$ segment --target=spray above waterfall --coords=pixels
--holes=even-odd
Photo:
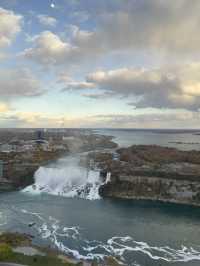
[[[47,193],[55,195],[60,195],[68,197],[78,197],[92,200],[100,198],[98,191],[102,181],[99,175],[99,171],[92,170],[84,165],[80,165],[80,155],[69,156],[63,159],[59,160],[56,164],[46,167],[40,167],[36,172],[34,177],[35,181],[33,185],[28,187],[23,190],[24,192],[37,193]]]

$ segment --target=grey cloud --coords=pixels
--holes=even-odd
[[[98,90],[93,93],[84,95],[91,98],[102,99],[110,97],[121,97],[129,100],[129,104],[139,108],[149,108],[147,107],[158,108],[185,109],[197,111],[200,107],[200,80],[199,76],[200,68],[200,64],[188,64],[188,65],[156,69],[125,68],[106,71],[98,71],[88,75],[85,82]],[[80,90],[83,82],[79,82],[77,86]],[[86,87],[82,87],[83,90]]]
[[[104,94],[102,93],[103,94],[99,93],[88,93],[86,94],[87,93],[83,94],[83,96],[93,99],[104,99],[108,96],[105,92]]]
[[[114,13],[106,13],[102,15],[102,22],[100,26],[99,33],[101,35],[102,39],[106,41],[108,46],[113,49],[122,49],[125,47],[131,49],[153,49],[158,51],[162,50],[170,52],[189,53],[199,52],[200,37],[197,33],[198,31],[200,20],[199,14],[200,2],[196,0],[192,2],[185,0],[168,1],[148,0],[134,1],[130,0],[121,10],[119,10]]]
[[[23,97],[31,97],[40,95],[45,92],[41,89],[41,85],[38,79],[36,79],[28,69],[3,69],[5,70],[0,70],[0,91],[1,97],[6,99],[10,98]]]
[[[191,127],[195,128],[197,123],[199,122],[200,117],[199,113],[194,113],[190,111],[183,111],[179,112],[174,110],[173,112],[157,113],[159,112],[140,114],[116,114],[118,113],[112,114],[102,115],[102,114],[90,117],[88,121],[90,124],[87,126],[95,127],[126,128],[169,128],[171,127],[176,128]],[[186,123],[187,120],[187,125]]]

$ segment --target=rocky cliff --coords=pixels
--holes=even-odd
[[[104,172],[110,172],[110,180],[108,180],[100,187],[99,192],[102,197],[110,197],[132,199],[160,200],[160,201],[196,205],[200,206],[200,152],[192,151],[187,152],[169,148],[165,148],[157,146],[131,146],[133,147],[118,150],[119,158],[118,160],[113,160],[109,154],[97,154],[93,155],[96,164],[102,168]]]
[[[165,179],[157,177],[149,176],[150,177],[142,176],[122,176],[116,181],[112,181],[105,184],[100,187],[99,192],[102,197],[109,197],[129,199],[137,199],[156,200],[166,202],[170,202],[186,204],[196,205],[200,206],[200,182],[192,182],[184,180],[178,180],[165,178]]]
[[[33,183],[34,183],[34,173],[40,166],[48,163],[59,158],[59,157],[63,155],[63,152],[53,151],[55,152],[48,151],[36,150],[30,153],[26,152],[22,153],[11,153],[7,154],[3,153],[0,153],[0,159],[4,161],[3,170],[3,176],[0,180],[0,192],[5,191],[10,191],[23,188]]]

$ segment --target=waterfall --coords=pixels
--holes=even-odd
[[[36,172],[34,176],[35,182],[33,185],[29,186],[23,190],[24,192],[35,193],[47,193],[55,195],[60,195],[68,197],[78,197],[92,200],[100,198],[98,191],[99,187],[102,183],[102,182],[99,176],[99,172],[94,170],[89,169],[89,167],[83,166],[80,165],[80,155],[75,156],[70,156],[60,160],[56,164],[45,167],[40,167]]]

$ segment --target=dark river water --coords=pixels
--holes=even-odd
[[[42,167],[36,172],[35,179],[35,191],[31,186],[22,192],[0,194],[0,231],[15,231],[28,233],[34,236],[34,243],[42,245],[49,245],[81,259],[91,259],[95,258],[101,260],[104,256],[109,255],[115,256],[121,261],[127,265],[144,266],[170,265],[183,266],[200,266],[200,208],[170,204],[166,204],[151,202],[119,200],[104,200],[99,198],[98,193],[99,180],[96,172],[89,173],[77,165],[78,156],[74,157],[64,158],[53,165],[46,167]],[[89,195],[77,193],[77,188],[84,190],[85,185],[90,183],[90,190]],[[184,139],[185,142],[191,141],[191,137],[188,135]],[[133,136],[129,136],[130,144],[134,144]],[[161,133],[157,138],[161,143]],[[178,134],[176,138],[183,138]],[[166,137],[162,141],[166,144]],[[123,137],[118,135],[118,140]],[[141,135],[135,138],[141,139]],[[29,227],[30,222],[33,226]],[[194,140],[197,141],[196,135]],[[152,136],[148,138],[152,140]],[[172,138],[171,135],[167,138]]]
[[[89,200],[41,194],[42,195],[29,195],[25,193],[9,193],[11,194],[0,195],[0,208],[1,206],[0,218],[1,230],[17,231],[29,233],[35,236],[34,243],[39,244],[50,245],[66,252],[80,258],[100,258],[104,255],[109,255],[118,256],[129,265],[146,265],[150,266],[163,265],[191,265],[200,266],[200,209],[191,207],[157,203],[120,200]],[[32,222],[36,223],[31,229],[28,225]]]

